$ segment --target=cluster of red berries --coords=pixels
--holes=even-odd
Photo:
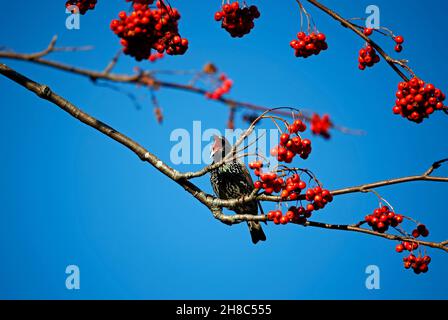
[[[414,251],[414,250],[418,249],[419,246],[418,243],[409,241],[403,241],[403,242],[397,245],[395,249],[396,251],[396,252],[400,253],[406,250],[410,252]]]
[[[270,211],[267,215],[268,220],[272,221],[276,224],[286,224],[290,222],[301,224],[305,224],[307,221],[307,219],[311,217],[313,212],[324,208],[326,204],[332,201],[333,197],[329,191],[321,188],[320,186],[316,186],[318,187],[308,189],[306,193],[306,199],[310,202],[306,207],[302,206],[298,207],[294,206],[290,207],[284,216],[280,210]]]
[[[261,179],[254,183],[254,187],[258,189],[263,189],[266,194],[269,194],[281,192],[281,198],[284,200],[297,200],[302,191],[306,188],[306,183],[299,178],[301,177],[297,174],[294,174],[290,177],[284,179],[273,172],[261,173],[261,169],[262,165],[260,160],[249,164],[249,167],[254,170],[254,174]]]
[[[250,32],[254,27],[254,19],[260,18],[260,13],[257,7],[253,5],[249,7],[244,5],[240,7],[240,5],[238,1],[228,4],[224,4],[221,11],[216,12],[214,17],[216,21],[222,21],[221,26],[223,28],[233,37],[242,37]]]
[[[268,172],[262,173],[263,162],[259,160],[249,163],[249,168],[253,170],[255,175],[261,180],[254,181],[254,187],[257,189],[263,189],[266,194],[271,194],[275,192],[279,192],[283,189],[284,185],[284,178],[278,177],[277,173],[273,172]]]
[[[151,9],[147,3],[134,3],[132,12],[129,16],[123,11],[119,13],[119,20],[113,20],[110,26],[111,30],[121,38],[121,43],[124,48],[124,53],[134,57],[138,61],[150,58],[152,49],[160,53],[165,52],[170,55],[180,55],[185,53],[188,48],[188,40],[180,36],[178,30],[178,21],[180,17],[178,10],[167,6],[162,0],[158,0],[156,4],[157,8]]]
[[[261,171],[257,172],[255,169],[255,176],[258,172],[258,177],[261,179],[255,182],[254,185],[255,188],[264,190],[264,193],[269,195],[275,192],[276,193],[280,192],[284,186],[284,179],[279,177],[278,176],[277,174],[273,172],[269,172],[261,173]]]
[[[393,38],[396,44],[394,48],[395,51],[397,52],[401,52],[403,49],[402,45],[404,41],[404,38],[401,36],[394,36]]]
[[[306,207],[307,211],[316,211],[324,208],[328,203],[333,201],[333,196],[330,192],[329,190],[324,189],[320,186],[316,186],[316,187],[308,189],[306,192],[305,196],[306,200],[310,202]]]
[[[328,49],[328,45],[326,41],[326,36],[322,33],[315,33],[313,32],[308,35],[304,32],[299,32],[297,35],[297,39],[295,39],[290,42],[290,46],[295,50],[295,57],[301,57],[306,58],[312,55],[318,55],[322,51]]]
[[[403,258],[405,268],[408,269],[412,268],[416,274],[425,273],[428,271],[428,266],[431,261],[430,257],[426,255],[422,257],[421,256],[417,257],[414,256],[413,251],[419,248],[419,244],[417,242],[407,241],[403,241],[396,246],[395,250],[399,253],[403,252],[405,250],[411,252],[409,256]],[[413,238],[417,238],[421,236],[425,237],[429,235],[429,231],[424,224],[418,224],[416,229],[413,230],[412,235]]]
[[[366,45],[366,47],[362,48],[359,52],[359,56],[358,60],[359,64],[358,66],[360,70],[365,70],[367,66],[368,67],[372,67],[372,66],[380,61],[380,56],[377,54],[375,49],[370,45]]]
[[[378,232],[383,233],[388,230],[389,226],[396,227],[403,222],[403,216],[390,211],[389,207],[383,205],[382,207],[375,209],[372,214],[366,216],[365,221],[371,226],[373,230]]]
[[[292,205],[283,216],[282,210],[277,210],[268,212],[267,216],[268,220],[272,221],[276,224],[281,224],[285,225],[291,222],[299,224],[304,224],[308,221],[306,220],[311,217],[312,213],[311,211],[307,211],[303,206],[297,207]]]
[[[420,123],[436,110],[441,110],[446,108],[443,103],[446,97],[444,93],[439,89],[435,88],[435,86],[431,84],[427,84],[423,81],[415,77],[407,82],[400,82],[398,86],[398,90],[396,94],[396,101],[393,110],[393,114],[399,114],[413,122]]]
[[[158,60],[163,58],[165,54],[157,52],[152,54],[151,54],[148,59],[149,61],[154,62]]]
[[[329,131],[332,125],[329,115],[326,114],[321,117],[317,114],[313,114],[313,115],[310,122],[310,128],[313,134],[322,136],[326,139],[330,139],[330,135]]]
[[[222,96],[230,91],[233,85],[233,81],[224,74],[220,74],[219,79],[220,85],[212,92],[206,92],[206,97],[210,99],[217,100],[221,98]]]
[[[306,129],[306,125],[300,119],[296,119],[288,128],[290,134],[284,132],[280,137],[280,141],[279,145],[273,148],[270,153],[272,156],[276,157],[279,162],[291,163],[296,155],[298,155],[303,159],[307,159],[312,151],[311,142],[309,139],[303,139],[296,133],[300,132],[304,132]],[[292,138],[291,135],[296,135]]]
[[[412,268],[415,274],[426,273],[428,270],[428,266],[431,261],[431,259],[429,255],[421,256],[417,257],[411,253],[409,256],[403,258],[404,266],[407,270],[408,269]]]
[[[76,6],[78,9],[80,14],[84,15],[88,10],[93,10],[95,7],[97,3],[97,0],[70,0],[66,1],[66,8],[68,8],[72,6]],[[73,13],[77,13],[73,10],[72,11]]]
[[[424,224],[419,224],[416,229],[413,230],[412,235],[414,238],[418,238],[419,236],[426,237],[429,235],[429,231]]]
[[[290,200],[297,200],[300,194],[306,187],[306,183],[302,180],[301,180],[299,175],[297,174],[293,174],[292,176],[287,178],[285,183],[284,185],[282,184],[281,198],[285,200],[289,199]]]

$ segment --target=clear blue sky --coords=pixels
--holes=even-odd
[[[54,298],[61,299],[100,298],[258,298],[274,299],[351,298],[448,298],[447,253],[429,250],[433,258],[428,274],[417,276],[402,268],[401,255],[394,252],[395,243],[365,235],[290,226],[265,226],[268,242],[253,247],[245,225],[228,227],[214,220],[209,211],[181,189],[121,146],[71,118],[61,111],[0,76],[0,137],[3,151],[0,162],[0,298]],[[190,49],[185,56],[164,59],[155,65],[146,62],[138,65],[143,68],[180,69],[199,69],[206,61],[213,61],[236,82],[231,97],[269,106],[289,105],[330,113],[336,123],[368,131],[368,135],[360,137],[335,133],[332,140],[314,139],[315,150],[307,164],[330,189],[423,172],[435,160],[447,157],[446,116],[437,113],[421,125],[411,123],[391,114],[398,77],[384,62],[362,73],[357,68],[357,52],[363,44],[359,38],[326,16],[308,6],[320,30],[327,34],[330,50],[308,60],[296,59],[288,44],[298,30],[298,11],[295,1],[259,1],[261,16],[251,34],[242,39],[232,39],[212,18],[221,1],[172,1],[183,15],[180,26],[183,35],[190,39]],[[206,128],[224,128],[228,111],[222,106],[195,95],[169,90],[159,91],[158,98],[165,111],[166,122],[161,126],[155,122],[147,91],[129,87],[139,98],[143,108],[139,110],[122,94],[96,86],[84,78],[25,63],[2,61],[40,82],[45,83],[83,109],[129,135],[168,161],[171,144],[168,137],[174,128],[191,128],[193,120],[200,120]],[[129,5],[122,0],[99,1],[97,9],[83,17],[80,31],[66,31],[63,1],[41,0],[38,8],[22,1],[3,1],[0,33],[1,45],[27,52],[43,49],[54,34],[59,34],[60,45],[95,45],[93,52],[54,54],[52,58],[86,67],[102,69],[119,48],[116,36],[108,28],[110,20]],[[420,1],[393,1],[377,0],[383,24],[404,35],[406,40],[403,54],[422,78],[446,90],[446,1],[437,0],[426,6]],[[427,223],[433,240],[448,239],[446,195],[448,186],[434,183],[414,183],[379,190],[399,211]],[[339,197],[315,218],[320,221],[351,223],[361,219],[377,205],[374,196],[357,194]],[[361,17],[369,1],[330,1],[326,3],[347,17]],[[81,268],[81,291],[65,290],[65,266],[75,264]],[[381,268],[381,290],[369,291],[364,286],[366,266],[373,264]],[[120,61],[116,71],[129,72],[138,64],[126,56]],[[209,191],[208,177],[197,182]],[[385,41],[385,47],[393,50],[393,42]],[[181,170],[197,168],[181,166]],[[439,173],[448,174],[446,167]]]

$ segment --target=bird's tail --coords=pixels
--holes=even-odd
[[[266,236],[259,222],[250,221],[249,220],[248,225],[253,243],[256,244],[260,241],[264,241],[266,240]]]

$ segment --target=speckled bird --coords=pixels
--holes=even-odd
[[[210,179],[215,195],[224,200],[231,199],[237,199],[245,195],[249,195],[254,189],[253,181],[247,168],[242,162],[237,159],[233,159],[225,162],[223,165],[215,169],[210,172]],[[218,163],[230,152],[232,147],[225,137],[214,136],[214,142],[211,149],[211,156],[214,163]],[[260,241],[265,241],[266,237],[259,222],[250,221],[247,222],[253,243],[255,244]],[[238,214],[245,214],[258,215],[258,201],[253,201],[234,208],[234,211]]]

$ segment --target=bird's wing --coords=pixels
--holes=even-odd
[[[245,178],[247,183],[253,188],[254,184],[253,180],[249,171],[243,162],[240,161],[241,167]]]

